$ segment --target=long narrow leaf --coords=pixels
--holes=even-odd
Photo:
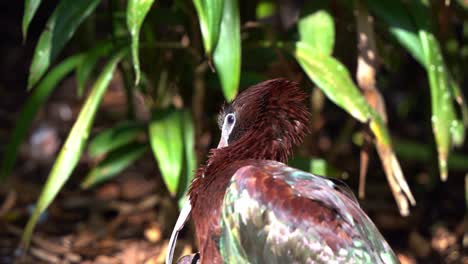
[[[224,95],[227,101],[233,100],[237,93],[241,74],[240,70],[241,68],[241,50],[240,27],[240,23],[238,5],[238,0],[225,0],[224,5],[223,14],[221,22],[220,35],[219,40],[213,55],[214,62],[221,82]]]
[[[361,93],[353,82],[347,70],[339,61],[328,55],[316,51],[303,42],[297,42],[295,48],[295,56],[302,67],[307,74],[327,96],[329,99],[346,111],[359,121],[364,123],[370,121],[371,128],[378,140],[382,141],[383,144],[390,145],[390,139],[385,125],[379,115],[370,107]]]
[[[431,31],[429,12],[430,12],[429,5],[424,1],[415,1],[409,3],[409,9],[413,18],[417,25],[426,67],[428,75],[431,95],[431,102],[432,114],[431,121],[437,147],[438,153],[440,176],[443,182],[448,178],[448,172],[447,159],[455,139],[456,143],[461,142],[464,132],[464,128],[461,121],[457,120],[453,102],[454,100],[452,87],[450,87],[450,78],[438,43],[434,35]]]
[[[28,81],[28,89],[31,89],[40,79],[47,70],[51,63],[57,56],[65,45],[73,35],[77,28],[87,16],[93,12],[101,0],[82,0],[78,1],[72,0],[62,0],[58,5],[49,19],[43,32],[42,32],[36,47],[30,69]]]
[[[449,81],[453,96],[458,105],[461,116],[461,120],[457,119],[453,121],[451,132],[454,146],[463,146],[466,134],[466,127],[468,127],[468,106],[466,105],[466,101],[460,88],[458,84],[450,77]]]
[[[9,140],[5,150],[5,154],[2,163],[0,174],[0,180],[4,180],[10,173],[16,160],[19,146],[24,139],[31,124],[38,110],[43,104],[60,81],[76,67],[83,59],[83,55],[79,54],[68,58],[52,69],[40,83],[38,86],[28,98],[21,112],[17,118],[18,121],[15,126],[11,134],[11,139]]]
[[[376,138],[377,149],[392,190],[402,215],[408,215],[409,211],[409,203],[415,204],[414,198],[404,177],[400,166],[392,149],[391,141],[389,135],[388,130],[380,115],[371,108],[350,77],[349,73],[343,65],[332,57],[317,51],[306,44],[300,42],[295,45],[294,55],[304,70],[317,86],[321,88],[330,100],[345,110],[355,118],[362,122],[368,122],[372,131]]]
[[[322,89],[329,99],[352,115],[355,118],[362,122],[367,122],[371,115],[371,110],[364,98],[354,84],[347,70],[339,61],[328,55],[316,51],[305,43],[301,42],[296,43],[294,54],[299,63],[310,78]]]
[[[216,46],[219,38],[220,26],[222,15],[223,14],[224,0],[194,0],[194,4],[199,18],[200,27],[202,35],[205,51],[210,58],[212,53]]]
[[[328,55],[332,55],[334,44],[335,38],[334,23],[333,18],[327,11],[323,10],[319,10],[315,12],[307,15],[300,19],[298,23],[298,29],[301,42],[305,43],[317,50],[317,51]]]
[[[128,121],[130,122],[124,122],[117,125],[102,132],[92,139],[89,145],[88,150],[90,156],[93,157],[99,156],[135,141],[139,136],[145,133],[145,128],[142,124],[135,122]]]
[[[151,122],[149,128],[150,141],[153,153],[157,161],[164,181],[169,191],[173,195],[175,195],[180,181],[181,175],[183,156],[183,145],[182,122],[182,112],[172,109],[168,109],[164,110],[153,110]]]
[[[456,120],[453,104],[453,100],[448,81],[445,75],[446,71],[438,44],[433,35],[427,32],[420,31],[420,35],[424,51],[428,65],[429,85],[430,83],[431,97],[432,115],[431,119],[439,157],[439,166],[441,179],[445,181],[448,175],[447,160],[452,143],[451,132],[452,126]]]
[[[127,8],[127,23],[130,33],[132,37],[132,51],[133,65],[135,72],[135,84],[138,85],[140,78],[139,48],[139,37],[140,29],[142,24],[154,1],[155,0],[129,0]]]
[[[41,0],[25,0],[24,9],[24,13],[23,17],[22,26],[23,39],[26,40],[27,36],[29,25],[35,14],[41,2]]]
[[[437,146],[441,179],[446,181],[447,177],[447,160],[452,144],[457,145],[461,145],[464,140],[465,134],[465,124],[457,118],[453,103],[454,98],[456,98],[464,117],[468,115],[467,107],[461,97],[459,97],[457,86],[451,78],[443,59],[439,44],[431,31],[430,20],[430,10],[427,1],[410,1],[405,4],[400,1],[382,0],[384,1],[367,1],[372,10],[390,26],[390,31],[418,62],[425,67],[428,74],[431,96],[432,116],[431,120]]]
[[[128,145],[123,146],[110,152],[108,156],[88,173],[81,185],[85,189],[107,180],[115,176],[133,163],[139,158],[146,152],[148,148],[147,144],[135,142]]]
[[[68,136],[49,175],[46,183],[42,191],[34,211],[25,228],[22,238],[22,245],[27,248],[29,244],[31,236],[37,221],[42,212],[48,207],[68,179],[80,158],[86,143],[95,116],[103,96],[113,76],[117,64],[126,53],[128,49],[124,49],[116,54],[106,65],[93,87],[86,101],[81,110],[79,115]]]

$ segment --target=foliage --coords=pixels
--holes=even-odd
[[[85,102],[80,113],[63,146],[51,171],[47,181],[41,194],[34,212],[29,221],[23,234],[22,241],[26,247],[29,243],[32,232],[37,220],[41,214],[50,204],[71,174],[72,171],[77,164],[83,151],[101,100],[113,76],[117,64],[125,54],[127,50],[123,49],[118,51],[110,60],[105,67],[93,86],[90,93]]]
[[[197,164],[195,146],[203,128],[205,87],[220,87],[226,101],[232,101],[239,88],[268,77],[257,72],[264,72],[276,61],[294,60],[304,69],[301,75],[306,76],[333,102],[354,118],[368,126],[372,134],[390,184],[403,215],[409,213],[408,205],[402,205],[398,195],[407,203],[415,202],[393,149],[391,132],[386,123],[387,117],[366,97],[362,87],[354,82],[352,77],[353,69],[338,56],[339,51],[350,49],[349,43],[339,46],[334,13],[329,2],[306,4],[304,8],[297,8],[290,14],[282,15],[283,7],[273,1],[241,2],[234,0],[155,1],[150,0],[107,1],[91,0],[76,1],[60,0],[39,37],[31,64],[28,85],[33,92],[20,115],[1,168],[1,178],[7,178],[13,168],[19,146],[39,109],[46,101],[49,94],[66,75],[74,70],[78,85],[78,96],[84,95],[85,103],[56,160],[23,236],[23,243],[27,245],[39,215],[48,207],[71,175],[87,145],[90,156],[105,156],[91,171],[82,184],[85,189],[115,176],[143,155],[150,145],[169,194],[182,201]],[[388,44],[401,53],[409,53],[427,72],[427,85],[431,100],[432,117],[426,117],[432,121],[441,179],[446,180],[451,162],[447,162],[453,145],[462,145],[468,117],[461,118],[459,113],[468,113],[459,84],[464,78],[444,58],[444,44],[438,41],[430,12],[433,8],[425,0],[405,1],[356,1],[352,3],[335,3],[351,16],[358,3],[368,6],[383,36],[388,33],[392,36]],[[88,138],[102,98],[112,78],[117,71],[124,77],[128,98],[128,117],[95,136],[88,145]],[[71,47],[70,39],[86,39],[84,31],[79,31],[82,24],[97,28],[96,17],[110,22],[112,27],[107,37],[96,33],[90,38],[100,40],[87,43],[88,48],[78,47],[80,53],[63,59],[64,51]],[[22,27],[24,40],[41,1],[26,0]],[[132,101],[135,95],[141,95],[152,116],[148,119],[138,118]],[[93,79],[102,59],[106,64],[99,73],[89,93],[85,89],[88,81]],[[251,14],[244,11],[243,4],[256,10],[258,20],[253,24]],[[100,16],[96,9],[107,9],[109,16]],[[391,60],[382,52],[383,61],[388,68]],[[330,167],[320,159],[320,172]],[[316,164],[316,159],[309,158],[305,164]],[[210,66],[217,75],[207,71]]]

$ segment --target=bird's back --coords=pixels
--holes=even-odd
[[[221,234],[218,247],[225,263],[399,263],[390,247],[372,222],[359,206],[352,193],[346,191],[328,179],[288,167],[282,163],[273,161],[251,160],[233,174],[225,193],[222,205]]]

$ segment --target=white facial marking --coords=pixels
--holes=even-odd
[[[221,138],[225,143],[227,145],[228,140],[231,133],[234,127],[236,122],[236,118],[234,114],[232,113],[228,113],[230,114],[227,114],[223,122]]]

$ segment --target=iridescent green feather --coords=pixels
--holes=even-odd
[[[327,179],[287,167],[281,163],[270,161],[261,161],[265,166],[250,166],[239,169],[232,178],[225,195],[222,208],[220,251],[225,263],[332,263],[399,263],[393,252],[372,222],[353,199],[347,194],[342,194],[334,183]],[[328,228],[326,223],[318,225],[313,223],[286,221],[284,212],[275,207],[274,202],[262,203],[256,192],[253,198],[247,188],[253,187],[245,184],[248,180],[255,181],[258,177],[258,171],[285,182],[304,199],[318,200],[324,206],[335,210],[344,223],[341,231],[352,237],[350,241],[339,241],[339,246],[333,249],[325,242],[324,236],[338,237],[333,230]],[[298,183],[307,188],[299,190]]]
[[[239,243],[240,240],[239,229],[236,228],[236,221],[232,217],[232,207],[225,207],[226,210],[223,210],[222,215],[222,232],[220,240],[220,249],[223,259],[228,263],[248,263],[245,252]],[[236,199],[232,195],[228,194],[225,199],[229,200]]]

